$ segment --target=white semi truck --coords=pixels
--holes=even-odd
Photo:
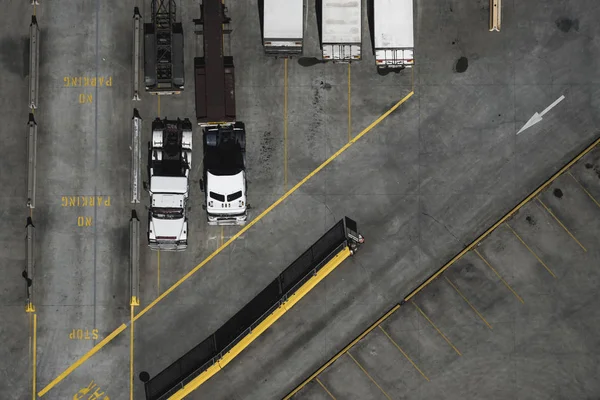
[[[263,45],[266,54],[280,55],[285,56],[298,55],[302,54],[303,46],[304,20],[304,0],[264,0],[263,19]]]
[[[324,61],[345,62],[355,61],[361,59],[362,32],[361,28],[362,20],[362,0],[322,0],[322,24],[321,28],[322,36],[322,56]]]
[[[205,194],[205,203],[203,207],[207,210],[208,225],[244,225],[247,218],[247,189],[245,159],[246,135],[245,128],[242,121],[227,125],[209,126],[203,127],[203,146],[204,150],[203,167],[203,178],[200,182],[201,189]]]
[[[374,49],[376,64],[378,69],[400,69],[414,66],[414,60],[413,56],[414,46],[413,0],[374,0]]]
[[[149,182],[147,186],[150,196],[150,203],[148,221],[148,237],[149,247],[154,250],[181,251],[187,249],[188,218],[186,206],[189,193],[189,176],[191,168],[192,150],[192,124],[187,118],[183,120],[157,119],[152,124],[152,140],[149,144],[148,165]]]

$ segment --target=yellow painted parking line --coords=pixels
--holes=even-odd
[[[378,325],[379,328],[392,343],[401,353],[412,365],[428,382],[430,380],[416,364],[403,350],[393,339],[383,328],[381,325]]]
[[[349,351],[348,350],[347,354],[356,364],[363,372],[377,387],[384,394],[388,400],[392,400],[391,398],[385,391],[372,377],[357,360],[353,357]]]
[[[309,180],[360,139],[386,118],[401,105],[409,99],[415,92],[411,92],[373,122],[349,142],[337,151],[329,158],[316,168],[289,190],[281,197],[268,207],[259,215],[241,229],[226,242],[169,288],[136,315],[134,320],[137,320],[152,308],[165,297],[193,275],[223,250],[239,237],[246,232]]]
[[[455,351],[460,357],[462,354],[442,332],[421,309],[413,300],[412,303],[422,315],[432,326],[442,337]]]
[[[312,374],[293,390],[289,394],[285,396],[283,400],[288,400],[305,386],[309,382],[314,379],[327,368],[331,365],[344,354],[369,333],[388,318],[392,315],[401,307],[398,303],[384,315],[368,328],[359,335],[340,351],[328,361],[320,367]]]
[[[160,296],[160,256],[160,250],[157,250],[157,287],[158,295]]]
[[[130,378],[130,400],[133,400],[133,394],[134,372],[134,323],[133,319],[134,315],[134,307],[132,304],[130,308],[131,309],[130,314]]]
[[[70,366],[62,373],[38,393],[38,396],[41,397],[54,387],[77,368],[81,365],[88,359],[98,352],[98,351],[112,340],[120,333],[127,328],[127,324],[122,324],[109,335],[96,345],[89,351]]]
[[[37,314],[33,312],[33,345],[32,349],[33,357],[32,365],[33,369],[32,374],[32,400],[36,400],[36,382],[37,376],[36,378],[37,370]]]
[[[284,178],[284,190],[287,190],[288,172],[288,145],[287,141],[288,131],[288,118],[287,114],[288,106],[288,58],[284,58],[284,103],[283,107],[284,119]]]
[[[415,92],[410,92],[387,111],[379,117],[350,141],[342,147],[277,200],[268,207],[259,215],[247,224],[199,264],[187,273],[175,283],[142,310],[134,316],[134,321],[136,321],[168,295],[197,272],[217,255],[257,223],[292,194],[340,155],[385,119],[412,96]],[[65,371],[43,390],[44,394],[95,353],[94,348],[83,357]],[[109,342],[124,329],[127,327],[124,323],[121,330],[107,338]]]
[[[520,302],[524,304],[524,301],[516,292],[502,277],[491,265],[479,252],[476,248],[474,251],[481,259],[496,275],[501,281],[513,294]]]
[[[446,280],[455,290],[461,297],[472,309],[479,317],[488,327],[490,329],[492,329],[492,327],[486,320],[482,315],[467,298],[463,294],[458,288],[458,287],[453,284],[447,277],[444,277]]]
[[[523,240],[516,232],[508,223],[504,223],[512,232],[517,238],[529,251],[538,261],[539,263],[543,265],[546,270],[555,278],[557,278],[557,277],[552,271],[540,258]]]
[[[351,65],[352,64],[348,63],[348,69],[347,73],[348,77],[348,141],[352,140],[351,139],[352,120],[351,115]]]
[[[574,176],[574,174],[573,176],[569,170],[568,173],[588,196],[600,209],[600,202],[594,198],[594,197]]]
[[[543,202],[538,196],[537,198],[536,198],[538,201],[543,207],[556,221],[567,233],[586,253],[587,251],[586,249],[580,242],[566,227],[550,209]]]
[[[347,258],[352,254],[350,248],[346,246],[342,249],[315,274],[309,279],[291,295],[278,307],[269,314],[255,327],[246,335],[239,340],[227,353],[222,355],[214,364],[187,383],[175,393],[171,395],[170,400],[181,400],[185,398],[231,362],[243,351],[286,313],[289,311],[320,282],[324,279]]]
[[[511,217],[526,204],[544,190],[561,175],[567,171],[573,165],[597,146],[600,142],[600,138],[598,138],[584,150],[576,156],[546,181],[524,199],[511,210],[489,228],[449,261],[445,264],[436,272],[409,294],[403,301],[408,301],[446,270],[469,251],[474,248],[501,225]]]
[[[336,399],[333,395],[325,386],[318,378],[315,378],[317,382],[331,398],[331,399],[336,400]]]

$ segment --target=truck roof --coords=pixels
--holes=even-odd
[[[155,176],[150,177],[150,192],[154,194],[159,193],[172,193],[183,194],[187,193],[188,187],[188,181],[187,177],[173,177]]]
[[[361,10],[361,0],[322,0],[322,43],[361,43],[361,23],[362,19]]]
[[[303,0],[264,0],[264,39],[297,39],[301,40],[303,37]]]
[[[410,48],[414,48],[413,0],[374,0],[374,35],[375,49]]]

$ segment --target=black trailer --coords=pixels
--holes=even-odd
[[[356,222],[347,217],[337,223],[289,266],[272,282],[222,326],[179,359],[145,383],[146,400],[166,400],[220,360],[262,322],[293,295],[298,292],[303,285],[338,255],[349,249],[349,254],[354,254],[365,240],[358,232]]]
[[[146,91],[155,94],[179,94],[184,88],[184,55],[183,32],[182,24],[176,21],[176,7],[175,0],[152,0],[151,23],[144,23],[144,78]]]
[[[203,57],[194,57],[194,63],[196,110],[197,121],[199,125],[209,125],[235,122],[236,117],[235,102],[235,82],[233,56],[224,56],[224,35],[232,32],[227,28],[230,20],[226,15],[226,7],[221,0],[203,0],[200,7],[201,11],[201,19],[195,19],[196,33],[203,36],[204,50]]]

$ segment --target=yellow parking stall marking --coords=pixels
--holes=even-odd
[[[379,117],[348,143],[342,147],[289,190],[260,214],[241,229],[221,246],[169,288],[136,315],[135,320],[140,318],[160,301],[193,275],[224,249],[230,245],[234,241],[257,223],[292,194],[340,155],[380,123],[412,96],[415,92],[411,92],[399,101],[385,113]]]
[[[536,198],[538,201],[543,207],[556,221],[567,233],[586,253],[587,251],[586,249],[580,242],[566,227],[557,217],[542,201],[538,196],[537,198]]]
[[[284,190],[287,190],[288,172],[288,146],[287,142],[288,130],[288,118],[287,114],[288,104],[288,58],[284,58],[284,108],[283,113],[284,111]]]
[[[127,328],[127,324],[122,324],[109,335],[96,345],[68,368],[38,393],[38,396],[41,397],[54,387],[77,368],[81,365],[88,359],[98,352],[98,351],[112,340],[120,333]]]
[[[32,375],[32,400],[36,400],[36,382],[37,376],[36,378],[37,370],[37,315],[35,312],[33,315],[33,344],[32,348],[33,358],[32,364],[33,368]]]
[[[160,250],[157,250],[157,287],[158,295],[160,296],[160,256]]]
[[[134,314],[134,307],[135,306],[131,305],[130,318],[130,378],[130,400],[133,400],[133,394],[134,372],[134,320],[133,322]]]
[[[336,400],[336,399],[333,395],[325,386],[318,378],[315,378],[315,379],[317,382],[323,389],[331,398],[331,399]]]
[[[523,305],[524,301],[516,292],[502,277],[491,265],[479,252],[476,248],[474,251],[481,259],[496,275],[501,281],[514,295]]]
[[[199,271],[204,266],[238,238],[251,228],[308,181],[365,135],[369,132],[414,95],[414,92],[410,92],[387,111],[379,117],[357,135],[348,143],[343,146],[278,199],[231,237],[222,245],[182,277],[143,309],[134,316],[134,321],[136,321],[168,295]],[[75,364],[71,366],[51,383],[51,384],[42,390],[44,394],[95,353],[93,349]],[[110,342],[120,331],[110,338]],[[126,325],[122,324],[124,330]]]
[[[351,65],[352,64],[348,63],[348,69],[347,73],[348,77],[348,142],[350,142],[351,138],[352,121],[351,114]]]
[[[372,377],[363,367],[351,354],[348,350],[347,354],[365,374],[377,387],[384,394],[388,400],[392,400],[391,398],[384,390]]]
[[[596,147],[600,142],[600,138],[598,138],[553,175],[506,214],[472,242],[443,266],[436,272],[404,298],[404,301],[408,301],[418,293],[469,251],[471,250],[481,242],[501,225],[511,217],[526,204],[545,189],[560,176],[564,173],[583,157]]]
[[[552,271],[539,257],[523,240],[514,230],[508,223],[504,223],[512,232],[517,238],[529,251],[546,269],[554,278],[558,278],[557,277]]]
[[[455,351],[460,357],[462,354],[442,332],[429,318],[413,300],[412,303],[426,320],[427,320],[442,337]]]
[[[289,394],[285,396],[283,400],[288,400],[302,389],[309,382],[320,374],[350,349],[358,342],[371,332],[374,329],[392,315],[401,307],[397,304],[368,328],[346,346],[328,361],[320,367],[312,374],[293,390]]]
[[[492,329],[492,327],[481,314],[468,300],[462,293],[458,288],[458,287],[453,284],[447,277],[444,277],[446,280],[455,290],[461,297],[473,310],[479,317],[488,327],[490,329]]]
[[[600,202],[594,198],[594,196],[590,193],[589,192],[571,173],[570,171],[567,172],[575,181],[594,203],[600,208]]]
[[[393,339],[381,326],[382,325],[378,325],[378,327],[392,343],[401,353],[412,365],[427,381],[431,381],[429,379],[423,372],[416,364],[403,350]]]

